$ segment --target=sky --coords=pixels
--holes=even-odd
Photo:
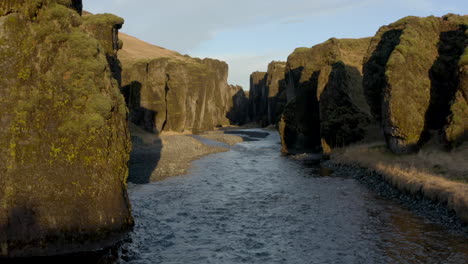
[[[91,1],[83,0],[84,9],[93,13],[112,13],[125,18],[125,23],[122,32],[129,34],[147,42],[194,57],[219,59],[227,62],[229,66],[229,83],[243,86],[244,90],[248,90],[250,74],[255,71],[266,71],[269,61],[286,61],[288,56],[298,47],[309,47],[323,42],[330,38],[357,38],[373,36],[379,28],[408,15],[419,16],[441,16],[448,13],[468,15],[468,1],[464,0],[259,0],[109,0]]]

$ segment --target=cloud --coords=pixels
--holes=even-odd
[[[231,1],[209,0],[173,0],[169,1],[139,0],[104,0],[102,1],[87,1],[85,5],[100,12],[104,10],[115,13],[125,18],[127,22],[123,30],[153,43],[185,53],[198,47],[202,42],[207,41],[215,37],[217,33],[227,30],[274,22],[284,23],[301,21],[304,17],[317,16],[336,11],[365,2],[370,0],[330,0],[326,1],[320,0],[271,0],[267,1],[259,0],[241,0]]]

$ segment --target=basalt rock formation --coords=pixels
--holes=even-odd
[[[285,72],[286,62],[273,61],[268,66],[267,72],[255,72],[251,74],[250,81],[250,89],[249,93],[250,109],[249,114],[252,121],[256,122],[262,126],[266,126],[275,124],[278,122],[286,102],[286,97]]]
[[[199,59],[181,55],[175,52],[149,44],[127,35],[121,34],[123,41],[123,49],[120,55],[123,66],[123,92],[126,98],[128,107],[130,111],[130,120],[148,131],[156,133],[164,131],[186,132],[184,131],[194,132],[212,129],[217,126],[231,124],[226,114],[233,111],[233,98],[237,91],[233,95],[232,90],[227,83],[228,65],[224,62],[212,59]]]
[[[250,77],[249,103],[249,111],[250,119],[254,122],[262,123],[262,121],[267,119],[268,95],[268,90],[266,85],[267,73],[265,72],[253,72]]]
[[[118,82],[114,77],[118,75],[116,30],[121,27],[123,19],[110,15],[81,17],[82,1],[48,0],[27,1],[17,0],[0,1],[0,107],[0,257],[24,257],[34,255],[51,255],[99,249],[109,246],[119,240],[133,225],[126,189],[127,165],[130,150],[129,135],[126,123],[126,110],[124,98],[120,92]]]
[[[444,134],[447,145],[457,145],[466,135],[468,113],[466,99],[466,65],[463,61],[462,56],[466,48],[466,32],[468,20],[468,16],[447,15],[441,18],[435,17],[407,17],[387,26],[381,27],[372,41],[364,65],[364,87],[366,96],[375,118],[381,121],[388,146],[394,153],[409,153],[418,150],[420,146],[426,142],[431,135]]]
[[[230,108],[226,116],[230,120],[231,124],[236,125],[242,125],[247,123],[250,121],[249,116],[249,99],[244,91],[241,86],[230,85],[229,90],[230,98],[232,98],[232,104],[229,104]]]
[[[365,99],[362,86],[362,60],[367,50],[371,38],[357,39],[337,39],[333,38],[323,43],[310,48],[297,48],[288,58],[286,69],[286,95],[288,103],[285,108],[278,127],[282,135],[283,152],[289,152],[293,149],[299,149],[303,148],[315,151],[322,149],[327,150],[333,147],[346,145],[361,140],[365,135],[366,128],[370,122],[370,111]]]

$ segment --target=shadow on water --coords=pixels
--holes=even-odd
[[[128,85],[124,86],[122,90],[129,112],[129,127],[132,143],[132,149],[129,162],[129,173],[128,182],[139,184],[145,184],[150,182],[151,176],[158,164],[163,146],[162,142],[159,136],[158,137],[159,132],[156,128],[156,120],[158,117],[158,112],[145,108],[141,106],[141,95],[142,83],[134,81]]]

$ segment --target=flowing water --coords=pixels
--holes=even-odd
[[[466,236],[424,220],[395,203],[381,198],[353,179],[321,175],[316,168],[280,155],[279,134],[260,130],[249,130],[257,140],[251,140],[235,145],[227,152],[210,155],[195,162],[189,175],[171,178],[161,182],[130,186],[130,197],[136,224],[129,243],[125,245],[123,262],[136,263],[347,263],[468,263],[468,241]]]

